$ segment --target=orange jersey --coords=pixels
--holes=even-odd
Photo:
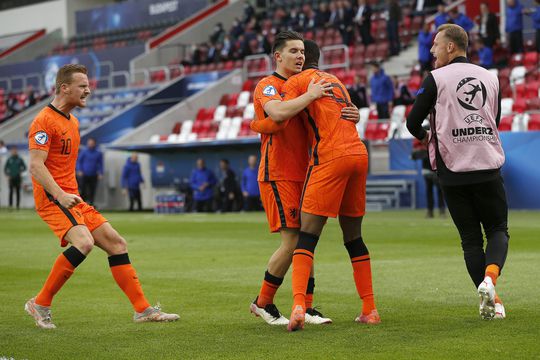
[[[317,165],[338,158],[349,155],[367,154],[367,150],[361,141],[354,123],[341,118],[341,111],[343,107],[351,106],[350,96],[344,85],[335,76],[316,69],[308,69],[292,77],[283,85],[282,92],[285,101],[296,98],[306,92],[312,78],[317,82],[323,79],[328,83],[333,83],[333,97],[323,97],[311,103],[301,114],[310,133],[311,145],[311,165]]]
[[[302,122],[292,118],[284,130],[273,134],[261,134],[261,158],[258,177],[258,181],[276,181],[280,180],[297,181],[304,181],[309,160],[308,148],[308,144],[306,136],[307,132]],[[268,116],[264,110],[264,106],[268,101],[275,100],[282,100],[280,93],[283,85],[286,79],[276,73],[262,79],[257,85],[254,92],[255,121],[262,120]]]
[[[48,153],[45,165],[60,188],[68,193],[74,194],[78,194],[78,185],[76,179],[76,164],[78,153],[80,140],[78,119],[71,114],[65,115],[50,104],[40,111],[32,123],[29,130],[29,150],[35,149],[45,151]],[[44,188],[32,177],[36,207],[49,202]]]

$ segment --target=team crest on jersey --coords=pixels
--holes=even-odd
[[[270,85],[267,85],[263,90],[263,94],[267,96],[273,96],[277,94],[277,91],[274,86]]]
[[[45,145],[48,141],[48,136],[45,132],[41,131],[35,134],[34,138],[37,144],[41,145]]]

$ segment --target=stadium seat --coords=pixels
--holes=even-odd
[[[528,99],[538,98],[538,94],[540,87],[540,82],[536,81],[531,81],[533,82],[528,82],[525,86],[525,92],[524,96]]]
[[[215,111],[213,115],[214,120],[216,121],[220,121],[225,118],[225,117],[227,110],[227,106],[223,105],[218,105],[220,106],[217,106]]]
[[[512,111],[516,113],[522,113],[526,110],[527,106],[526,99],[522,98],[517,98],[514,102],[512,107]]]
[[[249,103],[251,94],[249,91],[242,91],[239,95],[237,101],[237,106],[244,107]]]
[[[220,122],[220,124],[219,129],[216,135],[216,139],[219,140],[227,139],[227,135],[229,131],[229,129],[231,125],[231,118],[227,117]]]
[[[513,84],[521,84],[525,82],[526,68],[523,66],[518,66],[513,68],[512,69],[510,75],[510,83]]]
[[[377,135],[378,125],[376,121],[369,121],[366,126],[364,133],[364,139],[369,140],[375,140]]]
[[[539,56],[537,52],[535,51],[531,51],[533,52],[526,52],[524,56],[523,63],[523,64],[526,68],[530,68],[537,67],[538,65],[539,60]]]
[[[254,119],[255,113],[254,109],[254,105],[253,103],[249,103],[245,108],[244,110],[243,117],[245,119],[251,120]]]
[[[528,126],[528,130],[531,131],[540,131],[540,114],[530,114],[529,117]]]
[[[157,134],[155,134],[151,136],[149,141],[151,142],[149,143],[158,143],[160,138],[161,137]]]
[[[526,104],[527,111],[536,111],[540,110],[540,98],[536,97],[532,98],[527,99]]]
[[[508,115],[512,113],[512,111],[514,100],[511,98],[504,98],[502,99],[501,100],[501,115],[503,116]]]
[[[513,116],[505,116],[503,117],[502,117],[498,127],[499,131],[511,131],[513,120]]]

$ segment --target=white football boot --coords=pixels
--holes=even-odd
[[[26,302],[25,306],[25,310],[29,315],[33,317],[37,326],[43,329],[55,329],[56,327],[52,321],[50,307],[41,306],[35,303],[35,298],[32,298]]]
[[[320,313],[317,309],[313,308],[308,308],[306,309],[305,318],[305,323],[308,324],[320,325],[323,324],[331,324],[332,322],[333,321],[329,318],[324,317],[322,313]]]
[[[506,316],[505,311],[504,305],[501,303],[495,303],[495,314],[494,319],[498,319],[499,320],[505,319]]]
[[[250,306],[250,311],[257,317],[261,317],[264,321],[270,325],[289,325],[289,320],[282,315],[277,308],[275,304],[267,304],[263,309],[257,305],[258,296]]]
[[[171,314],[162,312],[159,303],[153,307],[151,306],[147,308],[141,313],[135,312],[133,319],[135,323],[150,322],[169,322],[176,321],[181,317],[177,314]]]

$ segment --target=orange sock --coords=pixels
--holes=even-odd
[[[35,301],[37,305],[46,306],[51,306],[52,300],[54,296],[71,276],[76,268],[86,257],[79,250],[72,246],[58,256],[43,287],[36,297]]]
[[[306,309],[314,307],[313,306],[313,296],[315,284],[314,282],[314,278],[312,277],[310,277],[308,281],[308,283],[306,291],[305,303]]]
[[[492,280],[495,286],[500,272],[500,269],[498,265],[494,264],[491,264],[486,267],[485,276],[489,276]]]
[[[135,270],[131,264],[127,253],[124,254],[109,256],[109,259],[110,268],[113,276],[118,285],[130,300],[136,312],[142,312],[150,306],[144,295],[142,288],[139,281]]]
[[[300,232],[298,243],[293,255],[292,266],[293,266],[292,277],[293,303],[294,301],[293,308],[297,305],[301,305],[306,310],[306,293],[313,262],[315,248],[318,240],[318,236],[304,232]]]
[[[363,303],[362,310],[362,314],[365,315],[370,314],[372,310],[376,309],[374,299],[372,284],[372,277],[369,253],[364,243],[362,238],[360,238],[345,244],[350,256],[353,269],[353,275],[357,291]]]
[[[257,300],[257,306],[264,308],[268,304],[272,304],[275,294],[282,283],[284,278],[279,278],[273,275],[266,271],[264,279]]]

